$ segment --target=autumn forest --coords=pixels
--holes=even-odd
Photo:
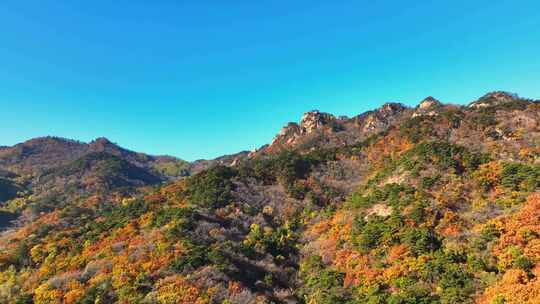
[[[154,156],[127,150],[103,137],[88,143],[56,137],[37,138],[9,147],[0,147],[0,303],[35,304],[145,303],[152,304],[251,304],[262,303],[346,304],[433,304],[437,303],[520,304],[540,304],[540,102],[505,92],[491,92],[465,106],[444,103],[430,96],[412,108],[395,102],[353,117],[340,117],[317,111],[307,112],[299,123],[288,123],[271,143],[253,151],[224,156],[213,160],[190,162],[167,156]]]

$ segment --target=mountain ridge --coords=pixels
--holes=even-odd
[[[444,107],[456,107],[460,109],[472,108],[477,110],[483,108],[492,108],[506,104],[523,103],[533,104],[540,102],[537,100],[522,98],[517,94],[504,91],[494,91],[485,94],[476,100],[465,105],[458,105],[450,103],[445,104],[433,97],[429,96],[420,101],[417,106],[410,107],[398,102],[386,102],[376,109],[366,111],[349,118],[345,116],[336,117],[332,114],[315,110],[305,112],[299,122],[290,122],[286,124],[270,143],[262,146],[254,151],[265,150],[274,143],[278,142],[286,134],[292,132],[292,137],[296,136],[310,134],[324,126],[335,128],[339,130],[343,128],[342,124],[354,121],[360,125],[364,124],[364,132],[371,129],[379,132],[390,125],[385,119],[391,119],[403,112],[413,113],[412,116],[436,114],[436,111],[426,112],[426,110]],[[182,160],[176,156],[166,155],[151,155],[132,151],[124,148],[104,137],[98,137],[88,143],[79,140],[53,136],[43,136],[30,139],[12,146],[0,146],[0,150],[11,150],[20,147],[30,146],[49,141],[55,141],[76,146],[86,146],[90,151],[112,150],[113,154],[126,153],[140,154],[150,158]],[[208,162],[233,156],[246,154],[247,150],[227,155],[219,156],[213,159],[198,159],[190,163]]]
[[[292,303],[343,304],[366,303],[539,303],[540,276],[540,102],[495,92],[479,99],[481,106],[446,105],[429,96],[414,108],[392,103],[350,118],[309,110],[298,123],[290,123],[274,142],[256,151],[239,153],[208,161],[172,164],[158,168],[150,168],[152,157],[111,147],[110,141],[99,138],[87,154],[75,143],[64,144],[76,150],[63,167],[50,166],[63,150],[48,146],[20,149],[14,154],[0,153],[0,177],[23,187],[15,198],[9,197],[0,207],[0,219],[9,220],[18,215],[17,224],[0,234],[0,288],[0,302],[11,303],[214,303],[219,304]],[[36,153],[50,152],[43,163],[31,158]],[[176,178],[162,172],[185,172]]]

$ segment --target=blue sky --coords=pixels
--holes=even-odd
[[[52,135],[88,141],[103,135],[129,149],[155,154],[169,154],[189,160],[214,157],[243,150],[250,150],[269,142],[285,123],[299,120],[303,112],[314,109],[351,116],[376,107],[387,101],[398,101],[414,106],[424,97],[432,95],[445,102],[466,103],[491,90],[508,90],[530,98],[540,98],[540,1],[461,1],[308,1],[304,0],[218,1],[158,1],[126,0],[104,1],[3,0],[0,7],[0,145],[11,145],[37,136]]]

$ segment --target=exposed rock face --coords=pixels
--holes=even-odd
[[[294,144],[294,142],[300,135],[302,130],[300,126],[296,123],[291,122],[286,125],[286,126],[282,128],[278,134],[276,135],[271,144],[271,145],[280,144],[280,143],[289,145]]]
[[[262,150],[269,149],[273,146],[293,146],[299,143],[304,138],[316,133],[330,133],[337,132],[340,128],[340,119],[338,119],[334,116],[330,114],[321,112],[317,110],[305,112],[299,124],[291,122],[281,129],[274,139],[271,145],[267,147],[263,147]]]
[[[367,214],[363,219],[368,220],[370,216],[388,217],[392,214],[393,210],[394,209],[390,206],[385,205],[387,204],[376,204],[371,207],[371,208],[367,210]]]
[[[301,121],[300,126],[301,130],[300,130],[302,134],[309,134],[316,130],[321,128],[336,120],[336,119],[333,115],[326,113],[322,113],[317,110],[313,110],[304,114]]]
[[[520,100],[520,98],[517,94],[501,91],[495,91],[497,92],[492,92],[485,95],[468,105],[470,108],[474,108],[476,109],[499,105]]]
[[[443,104],[438,100],[430,96],[426,98],[416,107],[415,113],[414,111],[413,117],[422,116],[434,116],[438,114],[437,110],[443,106]]]
[[[442,106],[442,103],[438,100],[430,96],[426,98],[418,105],[417,109],[425,110],[426,109],[430,109],[436,107]]]
[[[362,131],[363,132],[367,133],[379,130],[381,131],[385,129],[395,122],[399,115],[404,112],[407,108],[403,105],[399,103],[386,103],[380,108],[374,111],[370,111],[360,115],[355,118],[356,122]]]
[[[398,121],[408,109],[404,105],[397,103],[387,103],[376,110],[367,112],[352,118],[344,116],[337,117],[333,115],[316,110],[310,111],[304,114],[299,124],[292,122],[286,125],[276,136],[270,145],[264,147],[250,154],[250,158],[260,154],[275,153],[285,149],[294,149],[307,150],[324,145],[329,147],[355,143],[365,138],[370,135],[384,130]]]
[[[333,147],[352,144],[362,141],[371,135],[376,134],[402,122],[406,119],[421,116],[433,117],[438,115],[444,110],[453,110],[466,109],[466,107],[442,103],[434,97],[429,96],[420,102],[417,107],[411,109],[400,103],[387,103],[375,110],[366,112],[357,116],[350,118],[342,116],[338,117],[333,115],[315,110],[305,113],[299,123],[290,122],[277,134],[272,143],[250,153],[248,157],[254,157],[258,155],[277,153],[283,150],[290,149],[301,151],[308,151],[320,147]],[[515,103],[524,108],[537,102],[520,98],[515,94],[504,92],[493,92],[485,95],[467,107],[477,109],[511,103]],[[534,124],[534,118],[525,117],[515,124]],[[509,136],[502,136],[497,132],[492,132],[495,138],[506,138]]]

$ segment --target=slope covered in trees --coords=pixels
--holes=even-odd
[[[540,303],[540,103],[495,91],[466,106],[445,105],[430,97],[413,109],[393,104],[354,118],[337,118],[325,113],[309,112],[299,124],[289,124],[273,143],[249,154],[243,152],[225,163],[214,162],[186,177],[172,181],[125,155],[93,151],[55,168],[47,168],[4,204],[6,210],[32,215],[19,219],[19,225],[3,233],[0,239],[0,303],[421,303]],[[46,197],[53,202],[46,204],[29,197],[52,185],[64,185]],[[10,157],[6,169],[22,175],[29,163]]]

